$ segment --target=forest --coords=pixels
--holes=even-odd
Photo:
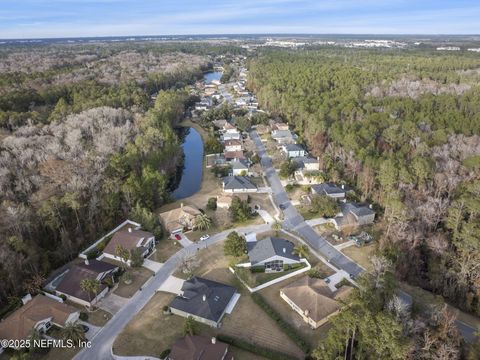
[[[15,47],[2,49],[0,56],[0,237],[0,306],[1,314],[18,304],[19,297],[55,269],[76,257],[78,252],[128,217],[141,223],[160,238],[162,234],[157,220],[152,211],[169,200],[169,188],[182,161],[179,139],[175,130],[191,100],[184,86],[194,82],[211,66],[210,57],[196,47],[147,45],[115,44],[116,45],[87,46]]]
[[[458,53],[453,55],[422,51],[324,49],[299,51],[263,51],[250,60],[248,86],[257,95],[260,105],[292,125],[312,154],[320,157],[322,170],[329,181],[348,183],[361,194],[361,199],[373,202],[377,209],[378,255],[387,262],[395,279],[409,283],[443,296],[448,302],[470,313],[480,316],[480,166],[480,90],[479,81],[480,57],[476,54]],[[365,293],[360,293],[353,308],[357,311],[338,319],[326,345],[319,349],[318,358],[336,358],[345,346],[345,340],[351,337],[345,327],[358,329],[354,358],[365,358],[366,354],[385,350],[370,358],[456,358],[460,356],[458,343],[444,341],[456,338],[445,324],[449,319],[437,319],[436,327],[426,335],[421,331],[392,325],[400,315],[387,311],[391,298],[384,298],[374,311],[370,300],[365,302]],[[432,340],[429,336],[442,336],[442,349],[430,348],[425,352],[420,351]],[[382,348],[372,337],[386,336],[393,349]],[[373,332],[364,326],[373,321],[380,327]],[[421,343],[399,341],[405,336]]]

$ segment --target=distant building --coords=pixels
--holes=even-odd
[[[181,203],[180,207],[169,211],[163,212],[159,215],[163,225],[168,232],[173,235],[183,232],[185,230],[192,230],[195,226],[196,217],[202,213],[194,206],[185,205]]]
[[[273,138],[277,143],[282,144],[294,144],[296,141],[295,136],[288,130],[275,130],[271,132],[272,139]]]
[[[242,192],[246,193],[253,192],[258,192],[257,186],[250,181],[247,177],[243,176],[229,176],[224,178],[223,177],[222,186],[224,192],[231,193]]]
[[[242,144],[241,140],[233,139],[229,139],[231,140],[225,140],[224,142],[225,152],[231,152],[238,151],[242,151]]]
[[[346,195],[346,190],[344,185],[338,186],[336,184],[332,183],[323,183],[321,184],[316,184],[311,186],[311,192],[314,194],[327,196],[338,200],[342,200],[345,199]]]
[[[282,146],[282,150],[287,157],[288,158],[304,157],[306,154],[306,150],[301,146],[297,144],[286,144]]]
[[[294,162],[295,163],[298,170],[307,171],[319,171],[320,167],[319,162],[319,160],[315,158],[307,156],[303,156],[299,157],[295,157],[291,158],[292,162]]]
[[[355,226],[355,227],[364,225],[373,224],[375,217],[375,213],[369,205],[350,202],[341,203],[341,213],[333,219],[333,223],[338,230],[346,227]]]
[[[232,171],[232,175],[235,176],[245,176],[250,175],[249,172],[249,167],[247,161],[244,159],[235,159],[230,162],[230,164]]]

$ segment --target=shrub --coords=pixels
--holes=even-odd
[[[87,259],[92,260],[90,259],[95,259],[99,254],[99,252],[97,248],[95,248],[91,250],[86,253]]]
[[[162,359],[166,359],[169,354],[170,354],[171,350],[172,349],[165,349],[165,350],[161,352],[159,356],[161,360]]]
[[[67,296],[63,294],[60,294],[59,297],[64,301],[68,300],[67,299]]]
[[[88,315],[87,313],[82,311],[81,313],[80,311],[79,319],[83,321],[87,321],[88,319]]]
[[[113,286],[113,280],[111,278],[107,278],[103,280],[103,283],[106,285],[110,288],[114,287]]]
[[[206,207],[209,210],[215,211],[217,208],[217,199],[215,197],[211,197],[210,199],[209,197]]]
[[[296,359],[286,354],[267,348],[258,346],[258,345],[250,343],[241,339],[221,334],[217,334],[217,339],[220,341],[239,348],[272,360],[291,360]]]
[[[264,273],[265,271],[265,267],[261,266],[254,266],[250,268],[251,272],[254,273]]]
[[[254,302],[263,310],[276,322],[280,329],[306,353],[310,352],[309,345],[305,341],[289,323],[285,322],[277,312],[273,309],[270,306],[259,293],[254,293],[251,295]]]
[[[322,279],[326,277],[328,275],[319,269],[317,268],[311,268],[307,273],[308,276],[312,278],[317,278]]]

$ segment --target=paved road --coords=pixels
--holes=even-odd
[[[74,358],[75,360],[112,359],[111,351],[115,338],[132,319],[149,301],[154,295],[157,290],[177,268],[184,257],[195,254],[198,250],[223,240],[233,230],[243,233],[258,232],[264,232],[271,229],[271,224],[262,224],[260,225],[253,225],[229,230],[213,235],[205,241],[193,244],[181,250],[168,259],[152,278],[145,283],[142,290],[137,292],[124,307],[121,308],[112,318],[95,336],[92,340],[92,347],[81,350]]]
[[[272,189],[274,201],[279,207],[283,209],[284,219],[282,226],[287,230],[296,232],[304,238],[311,247],[317,251],[331,263],[338,268],[343,270],[350,274],[357,276],[365,270],[332,246],[326,239],[316,233],[312,227],[308,224],[291,203],[277,173],[273,167],[272,160],[268,155],[262,142],[256,131],[252,131],[250,135],[256,146],[258,154],[261,159],[261,163],[266,177]]]
[[[254,141],[257,148],[257,152],[261,159],[261,164],[268,181],[271,186],[275,203],[279,206],[285,207],[283,211],[285,219],[282,225],[286,230],[293,231],[301,235],[306,242],[316,251],[337,268],[345,271],[349,274],[353,274],[357,276],[365,270],[335,248],[327,241],[316,233],[313,229],[302,217],[291,203],[281,183],[278,175],[273,167],[271,159],[268,155],[262,142],[255,130],[249,134]],[[468,342],[472,342],[475,337],[476,328],[457,320],[456,325],[464,339]],[[399,294],[401,298],[406,298],[411,300],[411,296],[399,289]]]

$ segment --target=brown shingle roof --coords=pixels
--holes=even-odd
[[[37,295],[30,301],[18,309],[4,320],[0,322],[0,339],[6,339],[17,340],[26,339],[38,321],[44,320],[52,317],[52,322],[63,326],[70,315],[79,311],[79,310],[73,307],[49,298],[43,295]]]
[[[225,151],[224,154],[225,158],[228,159],[245,159],[245,157],[244,152],[240,150],[241,151]]]
[[[193,220],[196,216],[202,213],[196,208],[192,206],[186,205],[182,205],[181,207],[168,211],[164,212],[159,215],[166,229],[170,232],[179,228],[182,228],[185,221],[189,221]]]
[[[233,356],[228,352],[228,345],[224,343],[217,341],[214,345],[209,337],[187,335],[185,338],[177,340],[172,346],[169,358],[173,360],[232,360]],[[227,353],[227,356],[223,356]]]
[[[116,248],[118,244],[129,251],[137,247],[145,245],[146,240],[147,240],[155,235],[148,232],[140,230],[133,229],[130,231],[127,229],[118,231],[114,234],[112,238],[103,251],[104,252],[112,255],[116,255]]]
[[[339,310],[341,306],[337,300],[345,299],[353,288],[345,286],[335,292],[332,292],[325,281],[321,279],[316,279],[305,276],[287,285],[281,290],[285,295],[303,311],[308,311],[308,317],[317,322]]]
[[[79,266],[75,265],[70,268],[70,269],[65,275],[55,290],[65,294],[88,302],[89,301],[94,299],[95,295],[94,293],[89,294],[83,290],[80,285],[81,281],[85,279],[96,279],[100,273],[104,272],[94,268],[83,265]],[[97,294],[101,293],[107,286],[101,283],[97,293]]]

